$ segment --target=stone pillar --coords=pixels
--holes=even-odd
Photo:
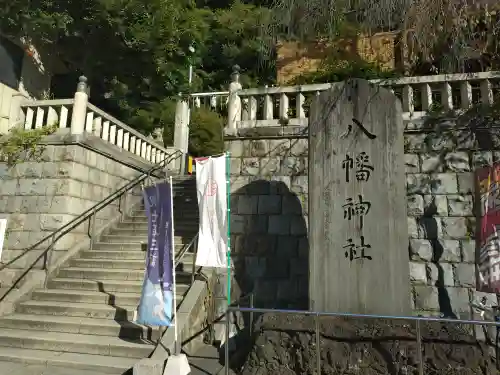
[[[78,135],[84,133],[85,129],[86,116],[88,100],[87,85],[87,78],[83,76],[79,77],[79,82],[77,86],[77,90],[75,94],[74,99],[73,109],[71,121],[71,134]]]
[[[179,94],[179,98],[177,102],[176,109],[174,131],[174,147],[184,153],[180,160],[180,164],[176,163],[176,167],[178,166],[182,175],[185,171],[186,156],[188,151],[189,137],[189,106],[187,101],[183,99],[181,94]]]
[[[237,122],[241,120],[241,99],[238,94],[238,91],[242,89],[242,86],[239,82],[240,68],[237,64],[233,68],[233,72],[231,76],[232,81],[229,87],[228,110],[228,122],[227,129],[237,129]]]

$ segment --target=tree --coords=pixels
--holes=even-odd
[[[145,134],[149,134],[156,128],[168,128],[171,134],[174,118],[174,105],[180,92],[185,94],[191,91],[226,90],[233,65],[238,64],[243,68],[242,80],[244,85],[269,84],[275,80],[274,62],[272,58],[263,59],[261,24],[271,15],[266,8],[231,0],[151,0],[146,2],[137,0],[13,0],[0,7],[0,32],[15,37],[24,36],[36,46],[48,50],[65,64],[72,77],[64,80],[74,82],[76,76],[83,74],[87,76],[91,89],[91,102]],[[194,68],[193,83],[188,88],[188,71],[190,63]],[[187,52],[192,44],[195,48],[194,54]],[[210,129],[206,134],[214,133]]]
[[[417,59],[438,63],[440,71],[453,72],[466,70],[471,59],[476,59],[486,54],[498,59],[498,41],[497,36],[500,30],[500,22],[495,11],[488,12],[488,5],[496,4],[490,0],[351,0],[305,0],[301,2],[293,0],[274,0],[272,6],[272,15],[264,33],[270,37],[307,41],[321,39],[335,40],[347,26],[355,29],[358,34],[370,35],[379,31],[400,31],[407,47],[413,51]]]

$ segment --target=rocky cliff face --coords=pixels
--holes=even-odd
[[[320,318],[319,326],[320,341],[321,374],[347,374],[370,375],[381,374],[402,375],[418,374],[419,353],[416,344],[415,321],[402,321],[332,318]],[[253,343],[241,370],[242,375],[316,374],[317,355],[314,317],[275,315],[263,315],[254,332]],[[472,334],[471,327],[432,322],[427,323],[421,322],[423,345],[424,374],[446,374],[489,375],[498,374],[493,346],[477,341]]]

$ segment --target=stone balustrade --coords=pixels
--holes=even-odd
[[[25,129],[34,129],[57,124],[59,128],[69,128],[73,135],[86,133],[91,134],[123,150],[128,151],[153,164],[162,162],[172,152],[110,115],[88,102],[88,98],[85,77],[81,77],[75,97],[71,99],[64,99],[33,101],[28,101],[21,104],[21,108],[25,117],[24,124]]]
[[[401,100],[404,120],[413,120],[420,117],[435,107],[445,110],[465,110],[477,103],[492,104],[500,82],[500,72],[485,72],[479,73],[408,77],[393,79],[378,79],[370,82],[390,88]],[[308,126],[308,103],[321,92],[329,89],[337,83],[329,83],[293,86],[268,87],[248,89],[242,89],[238,81],[239,74],[237,68],[233,74],[233,80],[228,96],[228,129],[280,126]]]
[[[212,92],[194,93],[190,95],[190,108],[198,108],[202,107],[209,108],[213,110],[223,109],[227,106],[228,102],[229,91],[221,91],[217,92]]]

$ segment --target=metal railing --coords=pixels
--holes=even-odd
[[[41,252],[31,264],[23,270],[22,274],[18,277],[0,298],[1,303],[6,297],[35,266],[43,257],[43,270],[48,270],[50,263],[50,258],[51,252],[57,241],[80,225],[89,220],[89,227],[88,234],[90,238],[90,247],[91,249],[94,241],[95,219],[97,214],[103,209],[142,183],[159,170],[165,167],[170,163],[184,154],[178,150],[169,155],[159,163],[146,171],[141,175],[130,181],[125,185],[116,191],[100,201],[54,232],[32,245],[21,254],[8,262],[0,266],[0,272],[4,269],[48,241],[50,241],[49,246]],[[194,242],[194,238],[183,253],[179,253],[180,258],[184,256]],[[47,284],[49,274],[45,279],[45,287]]]
[[[196,234],[190,242],[182,247],[180,251],[179,251],[176,256],[175,265],[174,263],[176,269],[183,259],[184,257],[194,245],[198,238],[198,233],[196,233]],[[196,272],[196,266],[195,262],[198,249],[196,246],[194,253],[193,254],[193,258],[191,274],[191,285],[193,284],[197,273],[199,273],[200,272]],[[200,270],[203,267],[199,267]]]
[[[247,308],[230,305],[225,314],[225,359],[225,374],[230,375],[229,347],[230,317],[231,312],[250,313],[250,334],[252,334],[253,328],[253,315],[256,313],[291,314],[315,317],[315,330],[316,374],[321,375],[320,330],[320,326],[319,317],[326,317],[348,318],[363,319],[379,319],[403,321],[411,321],[415,322],[418,363],[418,371],[419,375],[425,375],[424,366],[422,342],[423,342],[421,330],[421,322],[428,322],[447,323],[457,325],[490,326],[495,326],[497,329],[497,336],[500,329],[500,322],[480,320],[468,320],[426,317],[404,316],[394,316],[342,313],[321,312],[313,311],[275,309],[253,308],[253,297],[250,302],[251,307]],[[497,367],[498,369],[498,343],[496,344]]]

